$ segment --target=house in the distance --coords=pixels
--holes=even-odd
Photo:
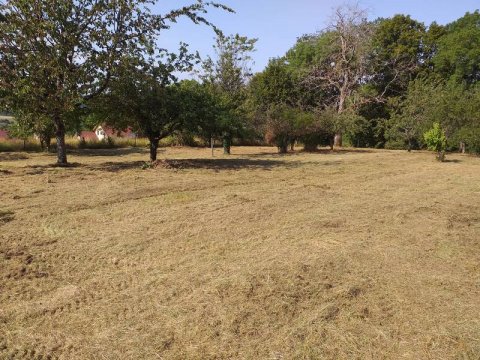
[[[98,125],[91,131],[81,131],[78,135],[79,140],[100,140],[98,141],[106,140],[109,138],[135,138],[136,134],[129,128],[122,130],[118,130],[108,126],[104,125]]]

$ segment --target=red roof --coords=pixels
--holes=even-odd
[[[119,130],[109,127],[105,126],[102,126],[102,128],[105,132],[105,134],[109,137],[114,137],[131,138],[135,137],[135,133],[133,132],[131,128],[128,128],[123,130]]]
[[[79,138],[81,139],[83,138],[85,140],[97,140],[97,136],[96,136],[95,132],[91,131],[81,131],[79,134]]]
[[[9,138],[8,133],[8,132],[9,131],[0,129],[0,139],[7,139]]]

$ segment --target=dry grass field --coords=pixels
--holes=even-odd
[[[149,157],[144,151],[130,149],[83,151],[69,157],[77,166],[65,169],[48,166],[56,160],[52,154],[0,153],[0,359],[480,359],[480,158],[450,154],[446,163],[437,163],[432,153],[349,149],[337,152],[274,154],[275,148],[233,148],[233,156],[226,158],[220,152],[212,159],[207,149],[172,148],[160,151],[159,158],[173,159],[154,169],[141,170],[142,161]]]

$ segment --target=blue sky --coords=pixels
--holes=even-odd
[[[237,33],[253,38],[258,38],[257,50],[253,55],[255,62],[253,69],[260,72],[266,65],[270,58],[284,55],[287,50],[293,46],[297,38],[303,34],[310,33],[323,29],[328,21],[333,9],[345,2],[340,0],[254,0],[216,0],[234,9],[237,13],[233,14],[218,10],[212,10],[205,16],[227,34]],[[434,21],[444,25],[462,16],[468,11],[472,12],[480,7],[479,0],[361,0],[360,6],[368,9],[371,19],[379,17],[390,17],[399,13],[408,14],[427,25]],[[171,29],[163,33],[160,38],[160,45],[172,50],[178,48],[178,42],[183,41],[189,44],[192,50],[197,50],[203,55],[212,54],[212,47],[215,35],[212,30],[204,26],[194,25],[185,19],[173,25]],[[158,2],[155,10],[164,11],[179,7],[192,1],[164,0]]]

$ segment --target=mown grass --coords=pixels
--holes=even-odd
[[[142,161],[149,157],[145,149],[76,151],[69,159],[78,165],[67,169],[51,167],[55,156],[46,154],[0,154],[2,211],[10,220],[0,223],[0,358],[125,359],[474,359],[480,358],[480,158],[450,154],[448,163],[437,163],[431,153],[348,149],[337,152],[275,154],[275,148],[234,148],[232,157],[223,157],[219,148],[211,159],[209,149],[165,148],[159,154],[167,166],[141,170]]]

